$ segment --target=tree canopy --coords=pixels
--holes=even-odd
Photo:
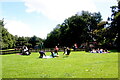
[[[90,41],[94,41],[94,36],[91,35],[93,34],[90,34],[93,30],[98,29],[97,24],[102,20],[100,12],[96,13],[91,13],[87,11],[83,11],[80,13],[78,13],[73,16],[72,16],[65,20],[64,21],[62,24],[57,25],[55,29],[48,34],[46,41],[46,46],[52,47],[59,44],[61,46],[71,46],[75,43],[79,43],[80,44],[89,40]]]
[[[4,19],[2,20],[0,20],[0,48],[13,48],[15,45],[15,40],[14,36],[7,31],[8,30],[4,28]]]
[[[72,47],[76,42],[79,46],[83,43],[93,42],[97,42],[98,44],[106,47],[110,47],[111,46],[116,48],[119,49],[120,45],[120,1],[118,0],[118,4],[119,5],[110,7],[112,12],[111,17],[108,18],[108,21],[104,21],[102,20],[102,16],[100,12],[96,12],[92,13],[87,11],[83,11],[79,12],[76,14],[70,17],[69,17],[62,22],[64,23],[59,24],[48,34],[46,39],[44,40],[34,35],[33,37],[22,37],[14,36],[7,31],[8,30],[4,28],[4,19],[2,20],[0,20],[0,48],[12,48],[16,46],[21,46],[25,45],[34,48],[35,46],[39,46],[39,47],[44,45],[46,48],[49,47],[53,47],[57,45],[58,46],[65,46]],[[109,22],[110,21],[112,22]]]

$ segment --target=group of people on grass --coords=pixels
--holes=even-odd
[[[46,56],[45,52],[43,51],[39,51],[40,56],[38,57],[41,58],[50,58],[59,57],[58,53],[59,49],[56,45],[54,49],[51,49],[50,53],[51,51],[51,55],[50,56]],[[92,53],[111,53],[106,49],[101,49],[97,48],[99,49],[93,49],[89,52]],[[21,55],[30,55],[32,53],[28,50],[27,46],[23,46],[21,52],[20,56]],[[64,51],[63,55],[70,55],[71,51],[72,50],[68,47],[64,47]]]
[[[50,56],[46,56],[45,51],[39,51],[40,56],[38,57],[41,58],[50,58],[59,57],[58,53],[59,49],[56,45],[55,47],[52,51],[52,48],[50,52],[51,52],[51,55]],[[18,55],[30,55],[31,53],[27,47],[28,46],[23,46],[20,54]],[[70,55],[70,53],[71,51],[69,47],[64,47],[64,51],[63,55]]]
[[[39,58],[50,58],[59,57],[58,52],[59,49],[56,45],[54,49],[55,50],[51,50],[51,55],[50,56],[46,56],[45,52],[43,51],[39,51],[40,55]],[[71,50],[70,49],[69,47],[64,47],[64,51],[63,55],[70,55]]]
[[[97,48],[99,49],[93,49],[89,52],[94,53],[111,53],[106,49],[101,49]]]

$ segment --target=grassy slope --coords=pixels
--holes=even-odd
[[[59,58],[43,59],[39,59],[39,53],[33,53],[29,56],[23,56],[14,54],[8,55],[2,55],[2,77],[5,78],[117,78],[118,76],[118,53],[115,53],[101,54],[85,53],[84,51],[80,51],[78,52],[72,52],[70,56],[68,57],[62,55],[62,52],[59,52],[60,57]],[[50,52],[48,52],[47,55],[50,55]]]

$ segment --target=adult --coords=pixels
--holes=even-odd
[[[43,58],[43,56],[47,56],[46,55],[44,51],[39,51],[40,56],[39,57],[39,58]]]
[[[51,48],[51,54],[50,57],[51,55],[54,59],[54,56],[55,58],[53,50]]]
[[[66,54],[67,50],[66,49],[68,48],[64,47],[63,52],[64,50],[63,55]]]
[[[76,42],[73,47],[73,48],[75,52],[78,47]]]
[[[65,55],[63,54],[70,55],[71,50],[70,49],[68,46],[65,50],[66,51],[62,54]]]
[[[53,54],[54,57],[59,57],[58,52],[56,49]]]
[[[69,49],[71,48],[67,47],[67,54],[65,55],[70,55],[71,50]]]
[[[53,57],[51,58],[58,57],[59,57],[58,52],[58,51],[54,49],[55,50],[51,49],[50,53],[51,51],[51,55],[49,55]]]
[[[22,55],[30,55],[32,53],[30,53],[28,48],[26,47],[28,46],[23,46],[22,51]]]
[[[55,45],[54,52],[58,54],[58,50],[60,49],[56,46]]]

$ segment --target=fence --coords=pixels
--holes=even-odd
[[[21,53],[21,50],[19,49],[9,49],[7,50],[0,50],[0,55],[11,54]],[[41,50],[47,52],[49,52],[52,51],[50,50],[55,48],[51,48],[40,49],[36,49],[30,48],[29,51],[32,52],[39,52]],[[84,51],[84,49],[78,49],[80,48],[76,49],[76,51]],[[59,48],[59,52],[62,52],[63,50],[63,48]]]
[[[0,55],[11,54],[20,53],[22,51],[13,49],[11,50],[2,50],[0,51]]]

